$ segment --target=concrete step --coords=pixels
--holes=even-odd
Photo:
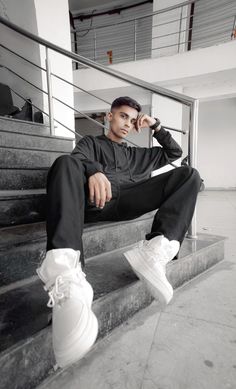
[[[34,276],[35,272],[45,255],[46,239],[45,223],[41,222],[5,228],[0,229],[0,287]],[[130,245],[145,238],[145,234],[150,231],[152,221],[153,213],[149,213],[135,220],[124,222],[111,222],[91,224],[85,224],[83,236],[84,250],[84,255],[86,259],[122,247]]]
[[[0,191],[0,227],[5,227],[13,225],[36,222],[45,220],[45,189],[34,189],[32,190],[12,190]]]
[[[33,388],[48,375],[53,374],[52,367],[54,363],[51,341],[51,328],[49,324],[51,315],[45,305],[47,297],[42,287],[37,280],[29,284],[15,289],[2,291],[0,295],[0,308],[3,313],[0,325],[0,335],[2,351],[0,355],[1,376],[0,389],[11,387],[19,389]],[[129,265],[122,254],[127,248],[91,258],[86,269],[87,277],[93,286],[95,293],[95,301],[93,305],[93,309],[99,320],[99,338],[103,336],[130,317],[139,310],[151,303],[152,299],[149,293],[141,282],[137,280]],[[182,246],[179,259],[170,263],[167,269],[167,275],[174,288],[178,287],[223,259],[224,253],[224,239],[220,237],[199,234],[198,241],[185,240]],[[40,386],[47,389],[48,379]],[[76,366],[80,367],[80,361]]]
[[[48,170],[48,168],[33,169],[27,168],[29,169],[0,169],[1,180],[0,181],[0,191],[5,190],[19,190],[38,189],[42,189],[46,187],[46,181]]]
[[[9,132],[9,131],[0,130],[0,146],[7,148],[19,148],[25,150],[32,150],[51,151],[66,152],[70,153],[73,148],[73,141],[69,138],[65,138],[53,136],[40,135],[36,134],[20,133],[13,131]]]
[[[0,130],[9,131],[14,131],[20,133],[25,133],[43,135],[50,135],[50,130],[48,125],[26,121],[9,118],[4,117],[0,115]]]
[[[8,148],[0,147],[0,168],[7,169],[7,168],[16,169],[20,168],[22,169],[35,168],[33,169],[44,168],[49,168],[52,164],[56,158],[63,154],[68,154],[62,152],[54,151],[50,151],[30,150],[15,148]]]

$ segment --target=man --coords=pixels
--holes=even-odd
[[[86,136],[80,140],[70,156],[61,156],[54,163],[48,175],[47,191],[48,195],[47,230],[47,255],[37,272],[49,293],[50,299],[48,305],[53,307],[53,343],[56,360],[59,366],[63,367],[83,357],[96,340],[98,329],[97,319],[92,311],[93,290],[81,268],[84,263],[83,254],[82,237],[84,222],[129,220],[138,217],[147,212],[158,209],[153,221],[150,233],[146,235],[146,239],[124,254],[135,272],[147,285],[154,297],[166,303],[172,299],[173,289],[165,275],[166,264],[176,256],[192,218],[200,185],[200,177],[196,170],[186,166],[180,167],[163,174],[150,178],[151,172],[179,158],[182,154],[182,150],[168,132],[162,128],[159,120],[141,113],[141,106],[134,100],[128,97],[119,97],[113,103],[107,117],[110,125],[108,134],[96,137]],[[123,141],[132,130],[138,132],[145,128],[150,128],[154,131],[153,135],[162,147],[143,148],[129,147]]]

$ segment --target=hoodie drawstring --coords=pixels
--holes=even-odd
[[[125,153],[128,166],[129,173],[130,179],[130,180],[134,182],[135,181],[132,176],[132,174],[130,168],[129,161],[128,160],[127,149],[125,146]]]
[[[121,145],[125,155],[126,159],[129,172],[129,176],[131,181],[134,182],[136,181],[133,179],[129,163],[127,151],[126,145],[125,143],[121,143],[123,144]],[[114,155],[115,165],[115,170],[117,173],[118,169],[118,164],[116,148],[113,142],[111,141],[110,141],[112,145]],[[120,147],[119,145],[118,147]]]

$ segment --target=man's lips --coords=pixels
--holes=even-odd
[[[126,134],[128,134],[128,130],[124,129],[122,129],[120,130]]]

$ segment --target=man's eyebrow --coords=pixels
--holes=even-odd
[[[119,112],[129,118],[131,117],[126,113],[121,111]],[[137,118],[131,118],[131,120],[135,120],[136,122]]]

